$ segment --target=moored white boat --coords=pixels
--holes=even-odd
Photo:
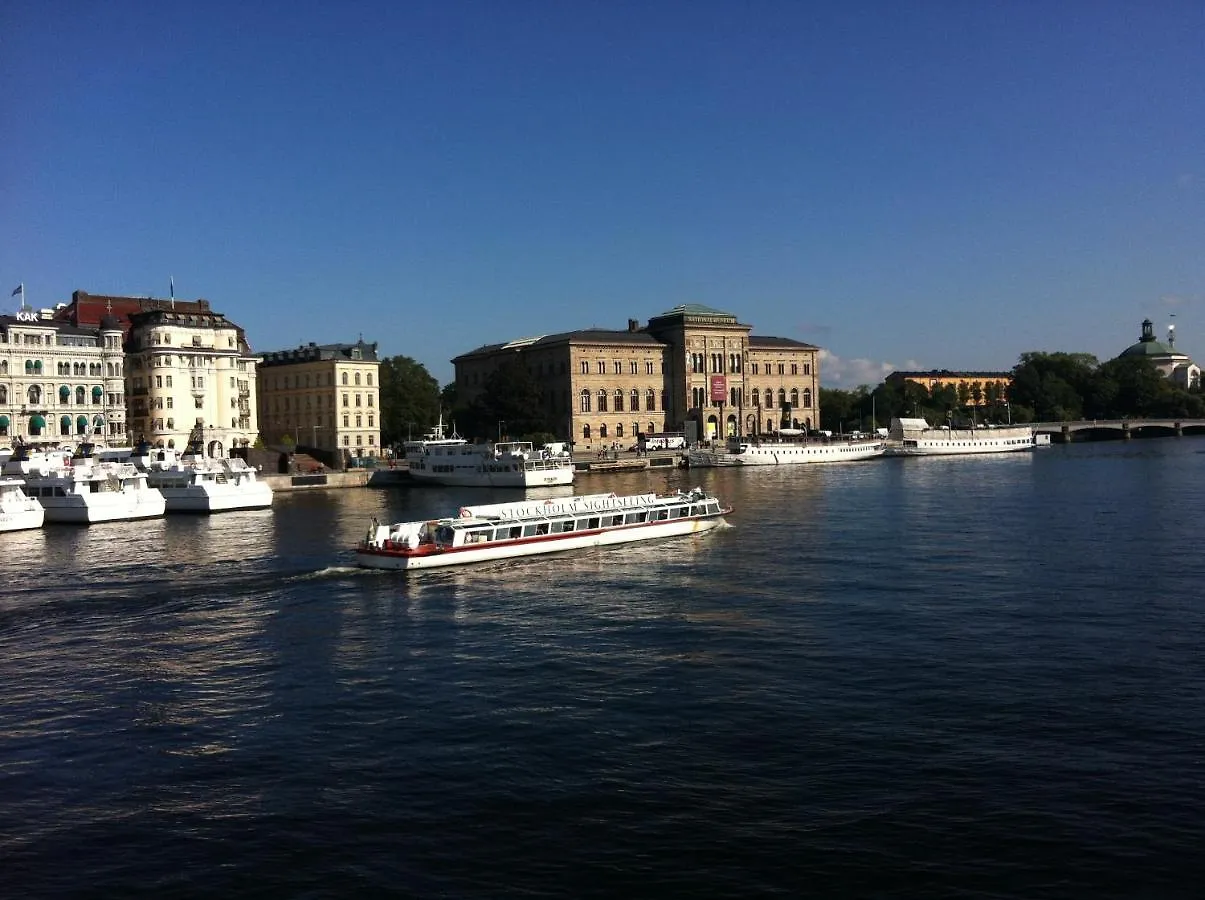
[[[690,467],[787,465],[855,461],[877,457],[883,455],[884,443],[881,439],[845,440],[814,439],[810,440],[754,442],[744,439],[730,439],[724,449],[696,449],[688,451],[687,462]]]
[[[22,480],[8,477],[0,477],[0,532],[4,532],[40,528],[44,523],[45,512],[38,500],[25,494]]]
[[[257,471],[240,458],[212,458],[191,454],[179,456],[170,450],[150,450],[130,459],[138,468],[146,473],[148,484],[163,493],[167,512],[184,512],[207,513],[244,509],[260,509],[270,507],[273,501],[273,492],[267,483],[259,479]]]
[[[362,567],[405,570],[431,568],[483,562],[699,533],[722,525],[728,511],[716,497],[697,489],[661,496],[654,494],[619,496],[612,493],[464,507],[452,518],[381,525],[374,520],[366,539],[356,547],[356,563]]]
[[[146,475],[128,463],[102,462],[89,455],[70,456],[62,451],[16,455],[5,464],[5,474],[23,478],[25,494],[37,499],[45,511],[45,522],[92,523],[161,517],[165,511],[165,501],[161,493],[147,485]]]
[[[575,478],[572,456],[566,452],[535,448],[531,442],[502,442],[494,444],[470,444],[463,441],[457,444],[433,443],[424,447],[421,453],[408,456],[410,477],[416,481],[461,487],[528,488],[571,484]]]
[[[924,418],[895,418],[892,422],[886,449],[887,456],[935,456],[991,454],[1032,450],[1036,443],[1034,432],[1031,426],[986,426],[966,428],[931,427]]]

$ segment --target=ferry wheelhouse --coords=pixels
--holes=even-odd
[[[724,515],[730,512],[716,497],[697,488],[671,495],[642,494],[636,495],[596,494],[554,499],[462,507],[456,516],[433,520],[381,525],[374,520],[364,541],[356,547],[356,561],[362,567],[409,570],[467,564],[699,533],[724,524]]]

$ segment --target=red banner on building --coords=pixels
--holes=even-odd
[[[728,398],[726,379],[725,375],[716,375],[714,374],[710,376],[710,398],[713,402],[724,403]]]

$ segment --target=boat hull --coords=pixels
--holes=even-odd
[[[42,507],[37,506],[32,508],[20,510],[0,511],[0,532],[8,532],[40,528],[44,524],[45,512]]]
[[[551,535],[501,542],[489,546],[457,548],[420,555],[411,554],[361,545],[356,551],[357,564],[363,567],[396,570],[417,570],[496,561],[664,538],[702,533],[724,524],[723,513],[711,516],[681,519],[561,535]]]
[[[97,494],[85,496],[50,497],[41,499],[45,512],[45,521],[50,522],[85,524],[163,517],[166,507],[165,500],[158,490],[144,489],[127,493]]]
[[[415,482],[454,487],[525,488],[572,485],[574,481],[574,471],[571,465],[565,468],[536,470],[516,472],[457,472],[435,473],[411,470],[410,475]]]
[[[267,483],[257,482],[246,488],[239,488],[228,490],[212,490],[199,486],[179,488],[158,487],[164,497],[167,513],[209,513],[248,509],[261,509],[271,507],[273,500],[273,493]]]
[[[791,465],[859,461],[883,456],[884,444],[880,441],[868,442],[852,442],[804,444],[768,444],[747,446],[738,453],[724,450],[716,451],[697,450],[688,453],[688,465],[693,468],[710,467],[742,466]]]

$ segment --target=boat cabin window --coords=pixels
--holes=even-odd
[[[627,524],[644,523],[647,519],[648,513],[645,511],[626,513],[625,520]]]

